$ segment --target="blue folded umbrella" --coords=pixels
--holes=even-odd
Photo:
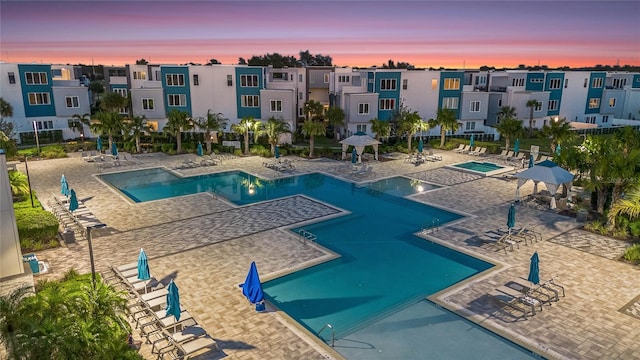
[[[530,260],[530,270],[528,278],[528,282],[529,281],[535,284],[539,284],[540,280],[539,275],[539,257],[537,252],[535,252],[532,256]]]
[[[69,208],[69,210],[72,212],[79,208],[79,205],[75,191],[72,188],[70,191]]]
[[[250,268],[249,272],[244,283],[241,284],[243,295],[246,296],[250,303],[254,304],[264,301],[264,296],[262,286],[259,277],[255,262],[252,262]]]
[[[143,249],[141,249],[139,254],[137,267],[138,271],[138,279],[142,280],[146,280],[150,279],[150,274],[147,256]]]
[[[167,298],[166,316],[170,316],[173,315],[177,321],[179,321],[181,314],[179,294],[178,288],[172,280],[167,288]]]

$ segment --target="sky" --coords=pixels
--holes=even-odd
[[[475,68],[485,65],[499,67],[516,67],[521,64],[576,67],[597,65],[640,65],[640,1],[545,1],[541,0],[463,1],[377,1],[373,0],[321,1],[312,0],[264,1],[103,1],[14,1],[0,0],[0,60],[13,63],[90,64],[119,65],[130,64],[141,58],[156,64],[206,63],[213,58],[224,64],[237,64],[239,57],[276,53],[297,57],[300,51],[331,56],[334,65],[363,67],[383,64],[390,60],[409,63],[418,67]]]

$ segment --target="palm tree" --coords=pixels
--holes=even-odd
[[[290,126],[287,122],[282,119],[272,117],[269,118],[264,126],[263,132],[267,136],[269,144],[271,145],[271,154],[275,156],[275,146],[277,146],[279,142],[280,136],[286,133],[291,133]]]
[[[29,193],[29,187],[28,180],[27,176],[23,173],[19,171],[9,171],[8,173],[11,190],[13,197],[20,197],[24,196]]]
[[[328,124],[332,127],[335,134],[336,140],[338,137],[337,127],[342,126],[344,123],[345,114],[343,110],[339,107],[335,107],[331,106],[325,113],[325,117],[328,122]]]
[[[407,149],[411,154],[411,141],[413,137],[416,133],[424,128],[424,123],[417,111],[402,111],[402,112],[397,120],[397,127],[400,133],[407,135]]]
[[[196,120],[196,125],[201,129],[205,131],[205,135],[204,135],[207,153],[211,153],[212,133],[217,132],[226,127],[227,123],[227,119],[225,119],[222,113],[214,113],[210,108],[207,112],[206,118],[201,117]]]
[[[322,118],[324,110],[324,106],[319,102],[314,100],[309,100],[304,106],[304,113],[305,111],[306,120],[311,120],[318,121]]]
[[[0,97],[0,118],[8,117],[12,117],[13,115],[13,109],[10,103]]]
[[[390,135],[391,129],[389,122],[375,118],[370,120],[371,128],[371,129],[373,133],[374,131],[376,140],[380,140]]]
[[[557,145],[564,143],[569,142],[575,137],[575,133],[571,130],[571,126],[569,124],[566,120],[566,117],[555,121],[550,121],[548,125],[544,125],[540,133],[541,138],[549,138],[551,142],[550,144],[551,152],[555,153]]]
[[[429,119],[429,126],[432,127],[441,126],[440,136],[441,134],[441,140],[440,147],[443,148],[445,143],[445,138],[447,130],[451,130],[452,132],[456,132],[460,125],[456,118],[455,112],[451,109],[438,109],[436,119]]]
[[[182,152],[181,143],[182,132],[192,129],[193,125],[188,112],[177,110],[179,109],[172,109],[169,113],[167,118],[168,122],[162,130],[176,137],[177,147],[176,153],[180,154]]]
[[[615,202],[612,205],[607,216],[608,222],[612,228],[615,226],[617,218],[621,215],[626,215],[631,221],[640,217],[640,185],[634,185],[625,195],[625,199],[619,199]]]
[[[110,92],[105,94],[102,98],[100,106],[102,110],[110,111],[119,113],[121,109],[127,107],[129,100],[121,95],[114,92]]]
[[[140,139],[142,135],[151,131],[152,127],[147,123],[146,116],[142,115],[143,116],[134,116],[131,120],[126,121],[125,126],[125,132],[135,139],[136,147],[136,152],[139,153],[141,152],[141,144]]]
[[[314,138],[316,136],[324,136],[326,133],[326,125],[322,122],[310,120],[306,120],[302,125],[302,134],[309,137],[309,157],[314,157],[314,147],[315,143]]]
[[[529,124],[528,135],[530,138],[533,134],[533,126],[534,110],[538,103],[538,101],[534,99],[530,99],[532,100],[527,101],[526,105],[530,110]]]
[[[518,138],[523,134],[524,130],[522,127],[522,121],[511,117],[506,118],[502,119],[495,125],[496,130],[500,133],[501,136],[505,138],[505,149],[510,149],[511,139]]]
[[[497,123],[499,123],[503,120],[508,119],[513,119],[517,118],[516,110],[514,107],[504,106],[502,107],[501,107],[497,115]]]
[[[33,294],[33,287],[28,286],[24,286],[18,288],[10,293],[0,297],[0,344],[4,344],[10,359],[23,359],[25,354],[20,351],[19,341],[22,334],[20,330],[24,327],[26,321],[28,321],[23,315],[21,309],[24,299],[29,295]]]
[[[89,125],[90,123],[91,118],[90,114],[86,113],[87,114],[78,115],[80,114],[74,114],[71,119],[68,120],[68,124],[70,129],[75,132],[79,132],[82,139],[84,139],[84,125]]]
[[[92,132],[98,135],[104,135],[108,136],[109,148],[113,147],[112,146],[113,140],[113,136],[117,134],[121,134],[122,130],[124,126],[121,115],[116,112],[109,112],[101,111],[95,114],[94,119],[90,125],[90,128]]]
[[[255,132],[259,131],[261,124],[260,122],[255,120],[253,117],[249,116],[250,117],[245,117],[237,124],[231,125],[231,130],[237,134],[243,136],[244,142],[244,155],[249,155],[249,132]]]

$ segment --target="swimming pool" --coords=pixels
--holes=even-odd
[[[412,179],[400,176],[383,179],[367,184],[366,187],[373,190],[395,196],[407,196],[416,194],[431,190],[440,188],[440,186],[416,179]]]
[[[480,175],[484,176],[488,176],[498,174],[512,170],[513,170],[513,167],[500,165],[493,163],[489,162],[471,161],[464,162],[448,165],[446,167],[469,172]]]
[[[408,180],[385,180],[385,186],[374,183],[362,187],[323,174],[315,173],[268,181],[237,171],[183,178],[158,168],[125,173],[105,174],[99,177],[121,190],[135,202],[148,201],[210,190],[240,205],[297,194],[302,194],[352,212],[345,216],[305,226],[304,229],[316,235],[318,243],[341,255],[337,259],[266,282],[263,286],[268,300],[315,334],[327,323],[332,324],[339,339],[336,349],[351,358],[384,359],[384,355],[396,353],[407,347],[418,349],[438,340],[421,337],[419,341],[401,331],[393,333],[375,331],[376,327],[398,315],[425,306],[433,311],[438,307],[424,301],[425,297],[493,266],[488,263],[414,236],[421,228],[437,219],[443,224],[460,219],[462,215],[420,203],[375,189],[391,187],[391,193],[396,192],[395,182],[404,183]],[[467,356],[478,355],[478,349],[490,344],[491,351],[508,358],[525,358],[531,354],[493,334],[484,331],[451,313],[444,324],[437,321],[433,323],[445,336],[456,338],[465,349]],[[382,346],[383,342],[392,340],[395,348],[388,352],[363,355],[354,354],[350,338],[374,331],[376,346]],[[458,327],[450,327],[454,323],[463,324],[462,328],[473,329],[482,336],[470,338]],[[423,333],[420,327],[411,324],[399,327],[404,331]],[[425,316],[425,312],[419,309],[420,316]]]

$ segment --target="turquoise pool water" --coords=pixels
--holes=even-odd
[[[422,181],[399,176],[379,180],[369,184],[366,187],[373,190],[391,195],[403,197],[439,188],[441,187],[439,186]]]
[[[402,327],[403,331],[387,332],[374,331],[379,326],[393,317],[421,306],[434,307],[432,303],[424,304],[425,297],[487,269],[493,265],[411,235],[437,218],[442,225],[461,218],[461,215],[413,201],[402,196],[415,190],[409,178],[388,179],[362,187],[317,173],[266,181],[242,172],[230,172],[181,178],[161,169],[149,169],[125,173],[103,174],[101,178],[116,187],[136,202],[148,201],[206,191],[214,192],[237,204],[242,205],[297,194],[303,194],[349,211],[351,214],[303,227],[316,235],[318,243],[340,254],[340,258],[264,283],[264,291],[269,300],[313,333],[317,333],[327,323],[331,323],[342,346],[335,348],[352,359],[385,359],[388,354],[401,354],[404,348],[419,349],[439,340],[424,337],[425,329],[411,324]],[[527,358],[531,354],[495,335],[484,331],[454,314],[449,314],[445,322],[436,321],[437,333],[445,332],[443,336],[455,337],[465,347],[467,356],[486,359],[496,352],[506,358]],[[354,347],[349,345],[352,337],[358,337],[366,333],[375,349],[390,341],[395,344],[384,352],[354,352]],[[490,344],[491,352],[484,355],[474,349]],[[474,337],[466,336],[467,328],[475,329]],[[327,339],[331,333],[325,332],[322,337]],[[370,337],[372,331],[376,336]]]
[[[470,170],[485,173],[487,173],[498,170],[506,169],[506,167],[493,163],[473,161],[466,162],[452,165],[450,165],[458,168]]]

